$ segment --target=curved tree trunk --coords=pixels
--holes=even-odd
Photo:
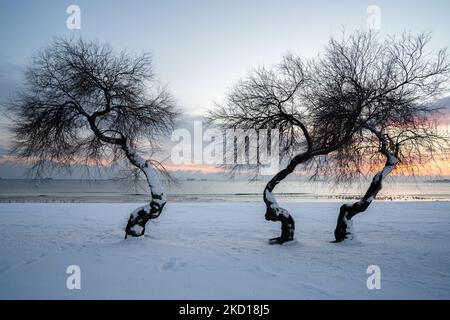
[[[266,207],[265,219],[269,221],[281,221],[281,233],[280,237],[273,238],[269,240],[269,243],[274,244],[283,244],[283,243],[294,240],[295,227],[295,223],[292,217],[286,209],[279,206],[273,193],[274,188],[284,179],[293,172],[298,165],[307,161],[316,156],[327,154],[337,149],[346,143],[351,137],[356,119],[347,127],[345,134],[340,140],[331,145],[316,149],[313,148],[313,142],[307,129],[302,122],[296,120],[288,115],[284,114],[284,115],[289,117],[304,133],[307,144],[307,151],[292,158],[287,167],[276,174],[267,184],[264,190],[263,197]]]
[[[354,236],[353,229],[353,222],[351,219],[357,214],[365,211],[376,197],[378,193],[382,188],[382,180],[391,172],[398,161],[396,157],[396,153],[391,152],[388,147],[389,143],[387,136],[381,134],[381,133],[369,128],[374,133],[375,133],[380,140],[381,144],[380,152],[386,157],[386,162],[382,170],[375,175],[368,189],[362,199],[352,204],[345,204],[340,207],[340,212],[338,217],[336,229],[334,230],[335,239],[334,243],[340,242],[346,239],[352,240]]]
[[[263,197],[266,207],[265,219],[269,221],[281,221],[281,236],[269,240],[269,243],[274,244],[282,244],[286,242],[294,240],[295,224],[293,218],[286,209],[279,206],[273,193],[274,188],[284,179],[295,170],[296,166],[312,158],[313,154],[309,151],[308,151],[293,158],[286,168],[277,173],[267,184],[265,188]]]
[[[145,232],[145,227],[148,220],[157,218],[161,213],[166,203],[166,198],[155,170],[152,166],[150,161],[147,161],[140,156],[134,149],[127,138],[119,132],[120,138],[107,136],[97,126],[95,122],[97,116],[88,116],[89,123],[91,129],[99,139],[105,142],[117,145],[121,147],[130,163],[143,172],[146,178],[151,194],[151,200],[149,204],[135,209],[130,215],[125,231],[125,240],[128,235],[135,237],[143,236]]]
[[[150,162],[145,160],[139,155],[125,142],[122,147],[127,157],[132,164],[141,170],[144,174],[151,192],[151,200],[149,204],[135,209],[130,215],[125,231],[125,240],[128,235],[135,237],[144,236],[146,223],[151,219],[159,217],[166,203],[166,198],[162,187],[155,170],[152,166]]]

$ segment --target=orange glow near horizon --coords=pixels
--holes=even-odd
[[[164,164],[164,166],[168,171],[173,172],[190,172],[194,173],[197,172],[206,174],[217,173],[224,173],[225,171],[224,169],[214,165],[207,165],[185,164],[179,165],[171,164]]]
[[[442,150],[442,154],[447,157],[426,162],[421,165],[416,167],[413,165],[409,167],[405,164],[399,163],[390,175],[395,176],[411,176],[413,171],[415,176],[450,176],[450,150]],[[175,164],[168,162],[161,162],[167,171],[175,173],[176,172],[185,172],[205,174],[225,174],[227,170],[216,165],[196,164]],[[11,155],[0,155],[0,165],[4,165],[10,163],[18,165],[27,166],[31,165],[34,159],[26,159]],[[78,158],[67,164],[72,165],[76,164],[81,165],[85,165],[93,167],[99,164],[94,161],[86,161],[86,159]],[[383,168],[384,161],[378,165],[369,167],[364,171],[369,175],[374,174]],[[101,167],[109,167],[115,164],[110,160],[105,160],[100,161]],[[295,174],[300,175],[307,176],[311,173],[303,170],[301,166],[296,170]],[[445,135],[449,135],[450,129],[450,125],[441,125],[441,128]],[[280,170],[284,167],[280,166]]]
[[[184,164],[178,165],[168,163],[164,163],[165,169],[172,173],[179,172],[185,172],[205,174],[214,174],[227,173],[226,169],[213,165]],[[422,166],[415,168],[414,173],[417,176],[450,176],[450,161],[446,160],[436,160],[423,164]],[[30,164],[30,160],[18,158],[13,156],[5,155],[0,157],[0,165],[2,165],[9,162],[14,164],[25,165],[25,166]],[[410,170],[405,166],[399,165],[391,174],[391,176],[407,176],[411,175],[412,170]],[[374,167],[366,171],[375,173],[383,168],[381,164],[378,166]],[[72,164],[82,164],[94,166],[94,162],[89,163],[76,161]],[[295,174],[304,175],[309,175],[304,170],[298,169]],[[107,167],[107,166],[111,165],[111,161],[103,161],[103,166]]]

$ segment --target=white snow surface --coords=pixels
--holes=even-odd
[[[268,239],[280,235],[280,224],[264,221],[265,203],[169,203],[160,217],[148,225],[146,237],[124,239],[124,227],[130,212],[137,204],[0,204],[0,299],[284,299],[450,299],[450,202],[389,202],[375,201],[366,212],[353,218],[358,240],[336,244],[330,243],[341,202],[287,203],[286,207],[292,214],[296,222],[296,241],[281,245],[268,245]],[[69,265],[78,265],[81,269],[81,290],[66,289],[66,270]],[[369,276],[366,272],[369,265],[378,265],[381,269],[381,290],[369,290],[365,284]]]

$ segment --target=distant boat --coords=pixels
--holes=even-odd
[[[185,180],[190,181],[196,181],[196,179],[194,178],[188,178]]]

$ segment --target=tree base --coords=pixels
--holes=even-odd
[[[334,233],[335,237],[335,240],[330,242],[333,243],[339,243],[348,240],[353,240],[356,238],[354,233],[353,222],[352,220],[348,220],[344,215],[343,219],[339,220],[336,228]]]
[[[125,238],[126,240],[128,236],[137,237],[143,236],[145,233],[145,226],[146,222],[133,222],[134,218],[133,220],[132,217],[130,217],[125,231]]]
[[[293,241],[294,240],[293,236],[292,238],[288,238],[276,237],[277,238],[273,238],[269,239],[269,244],[273,245],[276,244],[282,245],[283,244],[287,242]]]
[[[145,233],[145,227],[147,223],[150,219],[156,219],[161,213],[165,205],[165,202],[160,203],[151,201],[150,205],[148,205],[138,208],[131,213],[127,225],[125,229],[125,240],[128,236],[137,237],[143,236]]]
[[[279,210],[275,210],[271,208],[268,208],[265,216],[266,220],[271,221],[277,221],[281,222],[281,233],[280,237],[273,238],[269,240],[269,244],[282,244],[294,240],[295,228],[295,223],[293,219],[289,213],[285,209],[281,208],[276,208]]]
[[[145,233],[145,228],[146,224],[150,218],[150,214],[146,209],[146,207],[140,207],[130,214],[125,231],[125,238],[126,240],[128,236],[137,237],[143,236]]]

